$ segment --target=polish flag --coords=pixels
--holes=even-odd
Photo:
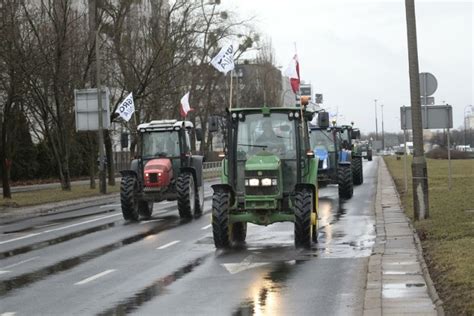
[[[299,63],[297,55],[295,54],[284,74],[288,77],[290,78],[290,82],[292,89],[295,94],[299,92],[300,82],[300,78]]]
[[[191,108],[189,102],[189,92],[187,92],[181,99],[180,104],[181,102],[180,112],[181,116],[185,118],[187,117],[188,112],[195,110]]]

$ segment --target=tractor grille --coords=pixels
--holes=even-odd
[[[246,193],[246,195],[277,195],[278,193],[278,188],[277,186],[273,186],[263,187],[264,186],[253,187],[247,186],[245,191]]]
[[[150,183],[157,183],[158,181],[158,174],[156,173],[149,173],[149,179]]]

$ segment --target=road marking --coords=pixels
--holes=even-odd
[[[110,205],[106,205],[100,206],[100,208],[115,207],[121,206],[121,204],[108,204]]]
[[[8,273],[11,271],[1,270],[0,271],[0,275],[3,274]]]
[[[173,241],[157,248],[155,249],[161,250],[169,247],[180,242],[180,240],[177,240]]]
[[[207,225],[201,228],[201,230],[205,230],[211,227],[212,225],[213,224],[208,224],[210,225]]]
[[[24,263],[29,262],[38,258],[40,257],[38,255],[37,257],[33,257],[16,263],[14,264],[12,264],[8,266],[2,267],[2,269],[7,269],[20,265]]]
[[[6,313],[2,313],[1,316],[12,316],[16,315],[16,312],[4,312]]]
[[[247,257],[241,262],[239,263],[231,263],[221,264],[230,274],[234,274],[250,269],[270,264],[270,262],[264,262],[252,263],[251,260],[255,256],[251,255]]]
[[[111,269],[104,271],[95,275],[85,279],[74,284],[77,285],[82,285],[97,279],[111,273],[117,271],[114,269]]]
[[[62,227],[41,232],[37,233],[34,233],[20,237],[0,242],[0,245],[20,240],[37,236],[42,234],[49,233],[66,229],[86,224],[104,219],[109,218],[116,216],[121,216],[122,214],[120,213],[116,214],[105,216],[98,218],[78,223],[69,225]]]
[[[162,221],[162,219],[152,219],[154,220],[149,220],[140,222],[140,225],[143,225],[149,223],[160,221]]]

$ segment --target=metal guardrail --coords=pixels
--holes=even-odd
[[[214,178],[219,177],[221,174],[222,161],[218,161],[216,162],[204,162],[203,165],[203,175],[205,179]]]

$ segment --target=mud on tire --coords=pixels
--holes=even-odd
[[[126,176],[122,177],[121,184],[120,196],[121,202],[122,213],[125,220],[135,221],[139,221],[138,203],[139,205],[136,195],[138,188],[138,183],[136,178],[132,176]]]
[[[311,193],[307,190],[302,190],[295,193],[294,206],[294,213],[295,217],[294,228],[294,235],[295,247],[300,248],[304,248],[308,249],[311,247],[312,237],[312,227],[311,218],[313,198]]]

